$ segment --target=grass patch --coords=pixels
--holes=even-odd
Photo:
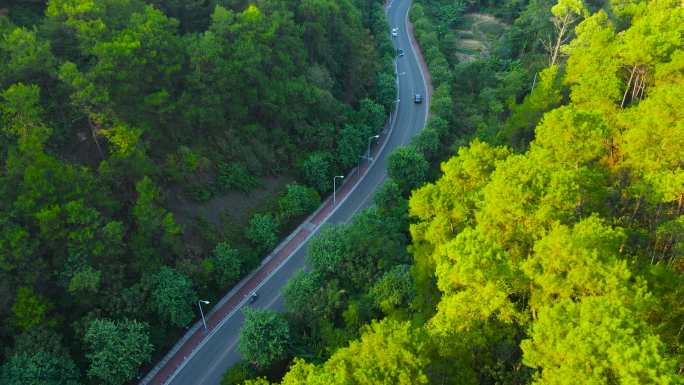
[[[459,61],[465,61],[474,60],[482,56],[486,56],[494,44],[509,27],[491,15],[479,13],[471,13],[463,16],[463,20],[458,29],[453,31],[456,38],[453,42],[453,52]]]
[[[456,36],[460,39],[474,39],[476,38],[473,32],[469,31],[464,31],[458,30],[460,31],[455,31],[457,32]]]
[[[479,55],[480,51],[475,49],[463,47],[458,47],[454,50],[458,53],[471,56]]]
[[[505,29],[504,26],[499,23],[487,21],[483,21],[477,25],[477,30],[487,35],[498,37],[503,33]]]

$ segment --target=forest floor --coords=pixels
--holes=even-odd
[[[471,61],[488,55],[493,45],[509,27],[509,26],[492,15],[479,13],[469,13],[464,15],[462,24],[455,31],[457,38],[454,43],[457,58],[460,62]]]
[[[187,198],[182,189],[178,188],[167,191],[167,206],[173,214],[176,221],[184,226],[186,230],[184,236],[186,247],[193,249],[197,252],[201,252],[201,239],[206,238],[206,234],[200,234],[204,231],[218,232],[221,237],[229,240],[242,237],[244,230],[248,223],[249,219],[254,212],[267,207],[273,203],[278,194],[285,190],[286,185],[293,182],[292,176],[273,176],[260,179],[260,186],[252,191],[245,193],[234,191],[214,197],[205,202],[198,202]]]

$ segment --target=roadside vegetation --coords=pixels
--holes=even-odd
[[[684,10],[678,1],[592,2],[452,2],[431,0],[416,2],[410,15],[433,80],[434,92],[428,125],[410,146],[393,154],[387,183],[376,193],[374,206],[358,215],[350,224],[329,227],[312,242],[307,261],[311,269],[296,275],[285,288],[288,351],[265,361],[248,349],[242,350],[245,362],[228,372],[223,384],[362,384],[684,384],[684,275]],[[474,12],[498,18],[486,52],[460,59],[454,42]],[[249,318],[244,330],[255,330]]]
[[[172,345],[197,317],[198,299],[216,301],[267,255],[283,236],[315,209],[331,188],[332,176],[352,169],[366,149],[366,138],[381,131],[396,94],[392,50],[380,2],[259,0],[254,2],[149,0],[40,0],[2,2],[0,9],[0,347],[0,384],[123,384],[134,380]]]

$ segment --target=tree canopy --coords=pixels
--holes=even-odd
[[[169,349],[198,315],[195,306],[199,297],[215,302],[261,261],[298,221],[317,208],[323,195],[331,189],[331,176],[347,173],[366,148],[366,138],[382,129],[395,94],[393,52],[381,2],[261,0],[249,3],[223,0],[59,0],[7,1],[0,4],[0,346],[0,363],[13,378],[22,369],[29,375],[11,380],[30,383],[36,371],[45,371],[44,383],[57,381],[61,372],[65,383],[125,383],[151,358]],[[38,329],[63,337],[65,351],[45,356],[14,354],[14,345]],[[130,347],[109,346],[104,339],[105,328],[110,337],[133,341]],[[110,320],[111,326],[93,320]]]
[[[294,342],[319,348],[293,350],[294,361],[280,384],[355,383],[411,383],[504,384],[682,384],[684,359],[682,348],[684,250],[682,234],[684,217],[682,94],[684,87],[684,10],[677,1],[590,2],[469,2],[457,5],[464,9],[493,12],[503,19],[512,15],[517,18],[505,38],[509,50],[444,67],[452,43],[448,37],[460,24],[453,4],[434,0],[418,2],[412,14],[420,43],[437,45],[425,47],[428,66],[439,69],[427,133],[388,162],[391,179],[377,192],[376,205],[359,216],[375,213],[385,218],[384,235],[410,233],[408,266],[395,259],[386,267],[362,280],[329,281],[345,276],[353,238],[344,226],[324,230],[309,250],[310,271],[298,273],[284,291],[289,314],[301,336]],[[439,178],[429,181],[444,146],[432,144],[435,138],[452,141],[453,157],[441,163]],[[526,72],[509,58],[541,66],[525,89]],[[390,342],[404,326],[410,336],[398,351]],[[383,257],[383,252],[366,248],[362,262]],[[408,196],[408,221],[395,211]],[[540,44],[529,39],[548,32],[550,39]],[[433,163],[416,172],[419,159]],[[384,366],[386,356],[403,365]],[[358,336],[348,330],[366,324]],[[373,355],[379,345],[384,354],[381,359]],[[530,44],[516,53],[518,43]],[[316,303],[305,308],[304,300]]]

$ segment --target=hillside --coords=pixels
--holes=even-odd
[[[123,0],[13,0],[0,5],[0,347],[0,384],[123,384],[132,381],[171,345],[197,317],[197,299],[218,299],[260,263],[261,259],[332,190],[332,176],[349,171],[366,150],[367,138],[381,131],[396,94],[391,47],[381,2],[260,0],[255,2],[225,1]]]
[[[309,253],[312,269],[294,278],[284,292],[288,311],[282,321],[289,330],[288,371],[264,371],[262,362],[246,357],[258,370],[229,371],[223,383],[266,384],[681,384],[684,380],[684,155],[684,9],[678,1],[605,2],[599,5],[564,0],[556,4],[533,3],[461,4],[464,11],[490,12],[512,22],[492,55],[460,61],[450,54],[452,38],[444,32],[453,14],[452,3],[430,0],[415,5],[412,19],[436,85],[428,134],[422,134],[404,153],[415,151],[436,164],[449,147],[454,150],[430,183],[416,182],[418,166],[390,170],[390,179],[376,198],[376,205],[353,223],[337,227],[322,235]],[[548,41],[534,44],[544,28],[555,32]],[[261,315],[249,315],[246,330],[256,323]],[[392,247],[373,249],[376,240]],[[406,246],[409,256],[395,257]],[[531,62],[531,71],[518,65]],[[428,141],[435,134],[439,142]]]

